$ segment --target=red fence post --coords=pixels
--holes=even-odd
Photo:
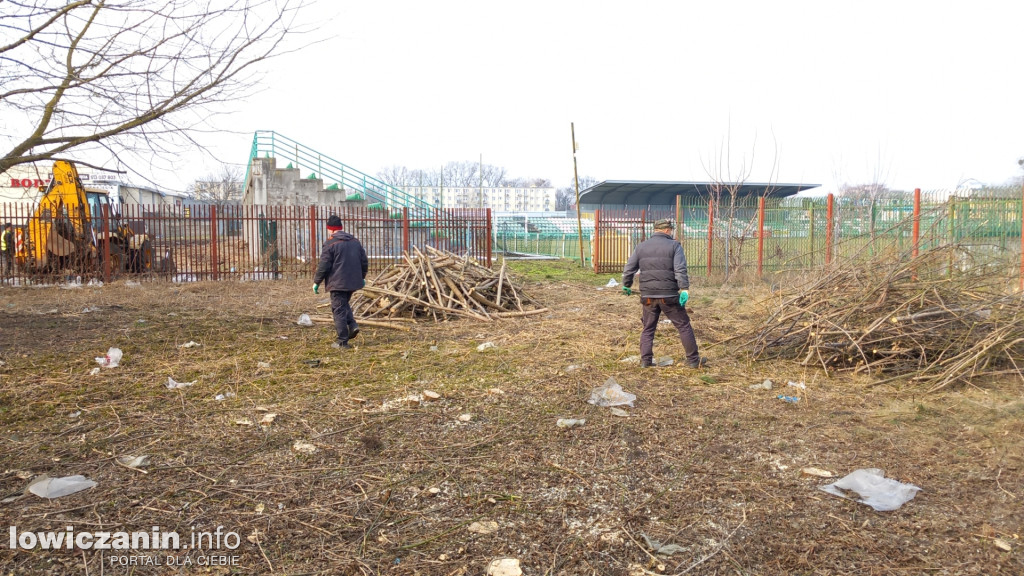
[[[707,248],[707,275],[710,279],[712,272],[713,243],[714,202],[713,199],[709,199],[708,216]]]
[[[310,240],[309,251],[310,257],[310,261],[309,265],[311,274],[315,274],[315,270],[318,263],[318,259],[316,250],[317,242],[316,211],[316,207],[313,205],[309,205],[309,228],[310,232],[309,236]]]
[[[1024,291],[1024,186],[1022,186],[1022,191],[1021,198],[1022,202],[1021,217],[1021,258],[1020,281],[1020,287],[1021,291]]]
[[[491,212],[491,208],[486,208],[486,225],[485,234],[486,240],[485,244],[486,253],[487,267],[492,267],[492,252],[491,233],[492,227]]]
[[[913,207],[912,240],[912,258],[917,259],[919,252],[920,228],[921,191],[920,188],[915,188],[914,192]]]
[[[825,256],[825,266],[827,267],[831,264],[832,258],[834,223],[833,219],[834,207],[834,195],[830,192],[827,197],[826,223]]]
[[[601,243],[601,235],[600,210],[595,210],[594,220],[595,224],[595,229],[593,241],[592,258],[595,273],[600,273],[600,269],[601,253],[600,249]],[[580,265],[586,265],[582,261]]]
[[[410,224],[408,207],[403,205],[402,212],[402,249],[404,253],[410,253],[411,249],[410,242]]]
[[[764,226],[765,222],[765,197],[761,196],[759,199],[758,232],[758,245],[757,268],[757,274],[760,279],[763,275],[764,236],[765,234]]]
[[[219,265],[217,227],[217,214],[215,205],[210,205],[210,212],[211,234],[211,255],[212,277],[214,281],[218,280]]]

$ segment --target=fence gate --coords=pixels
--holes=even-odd
[[[646,215],[645,211],[631,214],[625,211],[597,210],[595,214],[595,231],[593,239],[593,260],[595,273],[601,274],[612,273],[620,274],[633,250],[637,245],[645,239],[645,227]]]

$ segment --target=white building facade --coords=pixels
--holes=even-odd
[[[538,212],[549,212],[555,210],[556,191],[554,187],[454,187],[429,186],[402,186],[403,191],[439,208],[490,208],[495,211]]]

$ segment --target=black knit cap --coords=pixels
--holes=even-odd
[[[339,229],[343,227],[341,219],[336,215],[331,215],[328,219],[326,225],[329,228],[339,228]]]

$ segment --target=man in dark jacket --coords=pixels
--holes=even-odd
[[[326,280],[326,287],[331,297],[331,308],[338,338],[332,346],[344,349],[350,348],[348,341],[360,332],[349,303],[352,293],[365,285],[365,280],[368,270],[368,258],[362,245],[354,236],[344,231],[341,220],[337,215],[331,215],[327,222],[327,230],[330,236],[324,244],[315,275],[313,288],[314,294],[318,294],[320,284]]]
[[[623,272],[623,293],[631,296],[633,280],[637,278],[642,304],[642,318],[643,328],[640,339],[641,367],[653,367],[653,343],[660,315],[664,313],[677,330],[686,354],[686,365],[691,368],[698,368],[707,365],[707,359],[699,355],[696,341],[685,306],[688,299],[689,282],[685,255],[680,243],[670,236],[674,227],[671,220],[663,219],[655,222],[653,235],[638,246],[627,262]]]

